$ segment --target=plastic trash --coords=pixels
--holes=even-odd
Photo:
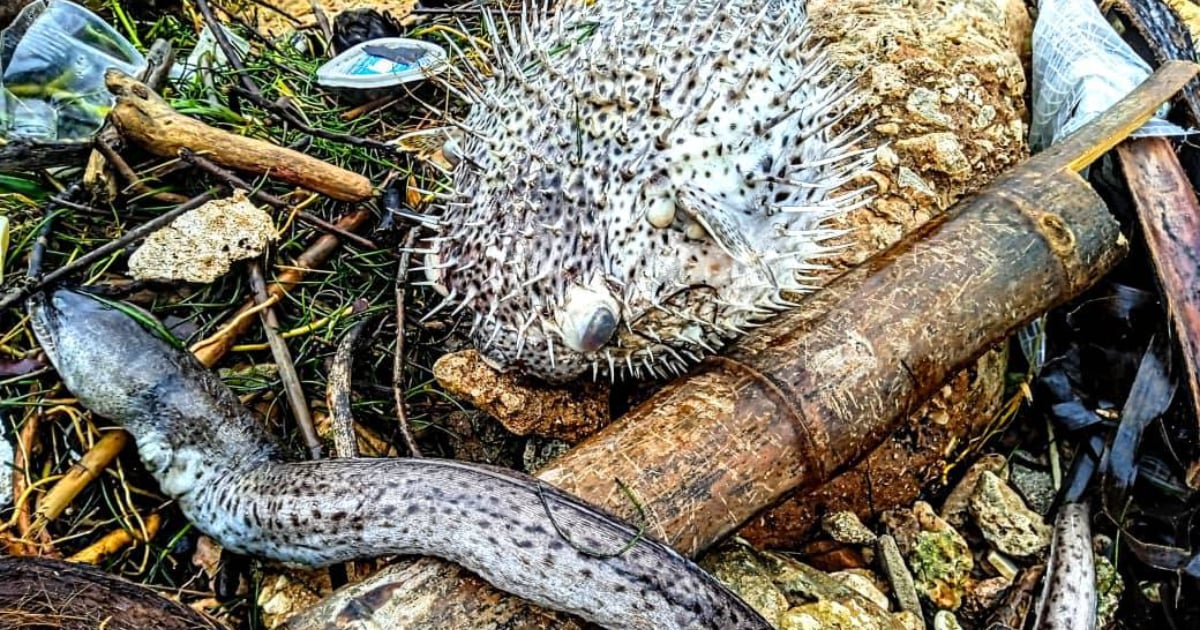
[[[317,72],[318,84],[329,87],[370,90],[391,87],[405,83],[420,80],[445,69],[447,54],[441,47],[423,41],[404,38],[381,38],[359,43],[320,67]]]
[[[205,26],[199,36],[196,44],[192,51],[183,63],[175,65],[171,71],[171,78],[183,82],[190,81],[205,75],[212,76],[222,71],[230,65],[227,57],[210,28]],[[235,34],[227,28],[220,26],[232,46],[238,53],[240,58],[245,58],[250,49],[250,44],[243,38]]]
[[[123,37],[97,16],[83,7],[65,0],[40,0],[27,6],[9,27],[0,33],[0,86],[4,91],[5,112],[0,118],[0,133],[7,136],[46,140],[76,140],[88,138],[99,128],[113,103],[113,98],[105,87],[104,74],[112,67],[134,76],[146,66],[145,58]]]
[[[1038,4],[1039,13],[1032,36],[1033,58],[1032,86],[1033,104],[1029,144],[1034,151],[1042,150],[1106,110],[1130,92],[1150,75],[1151,69],[1121,38],[1104,18],[1092,0],[1041,0]],[[1158,116],[1134,133],[1133,137],[1186,134],[1183,130]]]

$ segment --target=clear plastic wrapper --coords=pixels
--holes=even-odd
[[[113,101],[105,86],[104,76],[107,69],[114,68],[135,75],[145,66],[145,58],[124,38],[100,18],[83,7],[65,0],[40,0],[25,8],[14,22],[0,34],[0,84],[3,88],[4,114],[2,124],[5,135],[43,140],[71,140],[87,138],[99,128]]]
[[[1041,0],[1038,4],[1038,15],[1033,34],[1033,108],[1030,133],[1030,145],[1035,152],[1044,149],[1112,106],[1149,76],[1152,69],[1116,33],[1091,0]],[[1188,132],[1161,118],[1154,118],[1135,133],[1134,137],[1182,135]]]

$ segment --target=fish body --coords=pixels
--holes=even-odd
[[[475,345],[492,365],[560,382],[580,377],[653,377],[677,373],[791,305],[788,299],[811,288],[829,239],[841,234],[825,225],[829,218],[865,203],[867,190],[845,190],[868,163],[861,125],[847,126],[846,118],[861,102],[853,78],[842,75],[809,32],[804,2],[792,0],[658,0],[631,2],[570,0],[551,11],[525,11],[520,19],[495,23],[495,75],[485,78],[457,68],[446,74],[474,102],[455,151],[454,196],[444,204],[438,231],[423,244],[430,282],[446,295],[445,305],[467,313]]]

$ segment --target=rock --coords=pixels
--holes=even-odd
[[[877,535],[866,527],[854,512],[840,511],[825,516],[822,520],[822,528],[834,540],[844,543],[865,545],[874,543]]]
[[[985,556],[985,560],[989,566],[993,568],[999,576],[1010,582],[1015,579],[1019,571],[1019,567],[1014,564],[1012,560],[1000,553],[994,550],[990,550]]]
[[[968,503],[983,472],[988,471],[1004,476],[1007,466],[1006,458],[998,454],[988,454],[978,459],[967,471],[959,482],[946,497],[940,512],[942,518],[955,527],[960,527],[966,522],[968,510]]]
[[[876,584],[872,578],[860,572],[848,571],[840,571],[829,574],[829,577],[860,594],[884,611],[890,610],[890,603],[886,595]]]
[[[940,610],[935,614],[933,625],[933,630],[963,630],[954,614],[946,610]]]
[[[855,547],[832,540],[823,539],[813,541],[805,545],[798,550],[800,556],[805,558],[805,562],[822,571],[831,572],[868,567],[873,561],[866,556],[874,551],[872,547]]]
[[[1002,602],[1012,584],[1012,579],[1001,576],[969,582],[963,600],[963,604],[959,611],[964,619],[982,619]]]
[[[1028,557],[1044,551],[1051,542],[1052,528],[1044,523],[1041,516],[1028,508],[1018,494],[995,474],[985,471],[980,477],[969,502],[970,511],[973,521],[980,530],[986,540],[998,550],[1008,555],[1020,558]]]
[[[882,520],[895,538],[899,552],[906,560],[911,570],[915,591],[938,608],[957,609],[961,602],[961,597],[974,564],[971,551],[957,530],[936,514],[928,503],[917,501],[910,510],[895,510],[885,515]]]
[[[878,543],[881,565],[887,576],[898,601],[900,609],[919,616],[923,615],[913,577],[904,560],[897,543],[891,535],[883,535],[878,538]]]
[[[778,626],[779,630],[883,630],[891,627],[890,621],[880,619],[876,616],[864,613],[860,608],[834,601],[820,601],[799,606],[788,610],[781,616]]]
[[[701,565],[732,590],[770,622],[777,624],[789,606],[788,600],[777,586],[754,549],[744,545],[725,546],[716,552],[705,555]]]
[[[1036,467],[1028,465],[1024,461],[1032,461],[1036,459],[1033,455],[1020,451],[1016,451],[1009,466],[1010,471],[1009,482],[1024,498],[1030,508],[1041,516],[1048,514],[1055,498],[1056,492],[1052,475],[1046,467]]]
[[[893,619],[901,630],[927,630],[923,618],[919,615],[906,610],[898,612],[893,615]]]
[[[238,190],[232,197],[207,203],[177,218],[166,227],[151,234],[129,259],[129,272],[135,278],[141,280],[180,280],[197,283],[209,283],[228,272],[233,262],[259,256],[278,236],[270,215],[247,200],[244,192]]]
[[[973,564],[972,554],[964,539],[955,531],[951,529],[942,531],[923,531],[918,534],[910,563],[917,592],[938,609],[954,610],[960,606]]]
[[[277,571],[273,570],[262,578],[257,596],[257,601],[262,617],[263,622],[267,628],[276,628],[294,613],[316,603],[324,595],[332,591],[327,570],[293,570],[281,569]]]

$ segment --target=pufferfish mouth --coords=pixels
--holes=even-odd
[[[599,350],[609,343],[616,332],[621,320],[620,306],[610,292],[597,282],[587,286],[574,285],[568,290],[563,306],[558,312],[555,319],[564,344],[570,349],[580,353],[589,354]]]

